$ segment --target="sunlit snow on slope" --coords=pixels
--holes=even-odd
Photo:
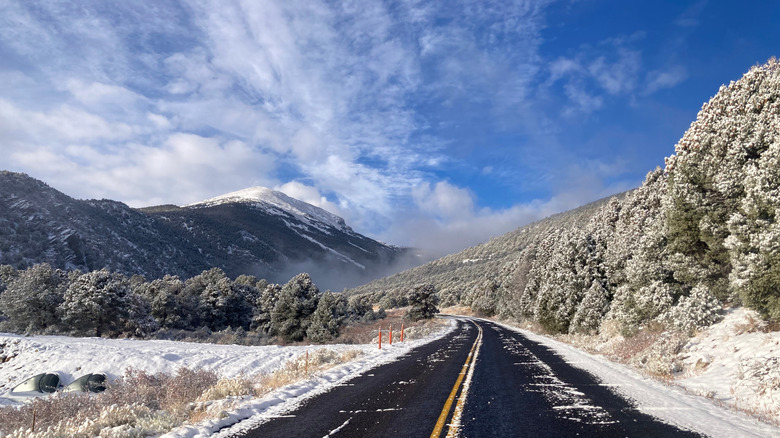
[[[694,393],[706,396],[723,403],[764,416],[773,421],[780,422],[780,332],[763,332],[764,325],[757,313],[742,307],[730,311],[722,321],[710,327],[689,342],[683,350],[685,370],[676,382]]]
[[[283,193],[263,187],[257,186],[229,193],[186,206],[184,207],[194,207],[211,206],[229,203],[253,203],[275,208],[290,213],[305,222],[317,221],[343,231],[350,231],[342,218],[323,209],[288,196]]]

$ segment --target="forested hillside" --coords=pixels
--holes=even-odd
[[[401,292],[414,283],[431,282],[438,288],[443,305],[460,303],[484,314],[535,322],[551,333],[596,333],[607,323],[628,334],[653,321],[685,332],[706,326],[717,320],[723,306],[745,305],[769,319],[780,320],[780,98],[780,63],[774,59],[753,68],[739,80],[721,88],[709,102],[703,105],[696,120],[675,147],[675,154],[666,159],[665,168],[650,172],[639,189],[519,229],[487,243],[352,291],[373,295],[373,299],[385,305],[404,304]]]

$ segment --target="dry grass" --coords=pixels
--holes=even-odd
[[[441,309],[442,314],[458,315],[469,316],[477,316],[475,312],[471,308],[466,306],[457,305]]]
[[[52,396],[38,398],[20,407],[0,407],[0,433],[10,437],[103,436],[128,436],[158,433],[183,422],[188,418],[188,404],[216,382],[216,374],[205,371],[193,371],[182,367],[175,375],[165,374],[152,375],[138,370],[129,370],[124,377],[112,383],[106,392],[99,394],[56,394]],[[118,428],[132,432],[116,435],[112,431]]]
[[[604,352],[609,358],[621,363],[628,363],[636,356],[649,348],[658,341],[663,332],[649,329],[641,329],[632,336],[623,338],[611,345],[609,349]]]
[[[404,317],[408,308],[396,308],[387,311],[387,315],[385,319],[364,323],[351,324],[343,328],[339,337],[334,341],[345,344],[366,344],[377,343],[379,330],[382,329],[382,343],[389,343],[389,329],[392,328],[393,334],[393,342],[400,342],[401,334],[401,326],[404,325],[404,340],[411,340],[418,339],[436,331],[449,322],[437,318],[412,322]]]
[[[760,331],[764,331],[766,326],[766,322],[760,319],[755,317],[751,314],[748,314],[744,322],[734,325],[734,334],[739,335],[747,333],[752,333]]]

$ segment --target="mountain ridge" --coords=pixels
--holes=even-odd
[[[114,200],[77,200],[24,173],[0,171],[0,263],[22,268],[45,262],[57,268],[86,271],[105,268],[131,275],[136,274],[156,278],[169,274],[187,278],[213,267],[219,267],[232,276],[251,274],[281,283],[299,272],[309,272],[324,287],[338,289],[368,281],[399,266],[408,266],[416,261],[408,249],[383,244],[353,231],[339,216],[266,188],[272,201],[235,197],[236,193],[258,191],[255,187],[227,194],[189,206],[166,205],[135,209]]]

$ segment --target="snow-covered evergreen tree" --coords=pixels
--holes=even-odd
[[[200,296],[200,305],[201,317],[206,326],[213,331],[220,331],[228,327],[248,329],[251,322],[252,310],[242,292],[242,288],[234,286],[229,278],[223,277],[212,283],[205,284],[205,288]]]
[[[750,96],[744,104],[748,116],[757,119],[752,130],[744,135],[750,135],[744,140],[743,153],[749,157],[741,172],[745,195],[728,221],[729,236],[726,240],[733,268],[730,277],[730,286],[744,304],[757,310],[766,317],[780,321],[780,62],[774,60],[765,66],[751,70]]]
[[[268,284],[260,295],[256,300],[252,317],[251,329],[263,334],[268,334],[272,331],[271,322],[271,315],[280,295],[282,286],[277,284]]]
[[[591,286],[585,294],[572,319],[569,328],[569,332],[574,333],[578,333],[593,334],[597,332],[603,320],[604,316],[609,309],[610,301],[607,290],[602,285],[598,279],[593,279]]]
[[[287,341],[303,341],[310,324],[310,318],[317,307],[320,292],[307,273],[303,273],[294,277],[282,287],[277,301],[271,314],[271,329],[272,333],[280,336]]]
[[[717,95],[702,107],[697,119],[676,146],[676,155],[668,159],[666,169],[669,175],[669,195],[664,204],[668,220],[670,249],[680,257],[675,259],[677,278],[690,289],[699,282],[721,301],[730,301],[736,298],[734,292],[741,292],[745,298],[751,294],[739,284],[747,284],[750,270],[766,280],[766,269],[753,270],[740,263],[740,254],[751,253],[757,248],[748,243],[751,238],[739,231],[763,233],[765,238],[774,234],[769,228],[773,218],[765,215],[778,206],[759,192],[776,190],[777,184],[770,176],[761,183],[766,173],[776,172],[771,150],[777,144],[780,115],[780,63],[773,59],[763,66],[753,68],[739,80],[721,88]],[[730,285],[728,280],[733,267],[742,270],[734,275]],[[762,307],[761,303],[748,301],[748,305]]]
[[[150,305],[150,312],[152,316],[162,328],[186,329],[194,329],[190,323],[192,317],[187,310],[182,302],[183,296],[184,283],[176,276],[171,276],[167,275],[161,279],[156,279],[150,282],[140,285],[136,288],[136,292],[140,295],[146,298]]]
[[[687,332],[692,332],[709,326],[716,322],[720,319],[720,313],[722,306],[718,299],[703,285],[698,285],[694,287],[689,295],[681,297],[677,305],[671,308],[660,318],[676,329]]]
[[[431,284],[423,284],[415,287],[407,294],[410,307],[405,316],[413,321],[432,318],[438,311],[438,297],[435,286]]]
[[[12,266],[8,265],[0,265],[0,295],[7,287],[18,275],[18,270]]]
[[[321,295],[316,309],[311,318],[310,324],[306,332],[308,339],[313,342],[320,343],[327,342],[338,336],[340,324],[340,317],[338,314],[337,301],[333,294],[328,291]]]
[[[39,264],[25,270],[20,271],[14,276],[8,275],[7,278],[10,282],[5,290],[0,296],[0,308],[3,314],[9,318],[8,323],[12,330],[20,331],[41,332],[58,325],[59,319],[56,311],[63,300],[63,295],[67,285],[67,277],[65,273],[59,270],[54,270],[49,264]]]
[[[121,330],[128,315],[128,296],[130,292],[129,282],[126,276],[104,269],[82,274],[70,284],[64,295],[64,300],[59,308],[63,324],[74,333],[82,335],[110,336],[118,334]]]

